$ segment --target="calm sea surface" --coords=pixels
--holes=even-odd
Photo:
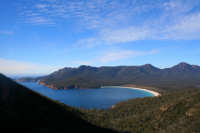
[[[125,101],[129,99],[139,98],[144,97],[150,97],[154,96],[153,94],[140,90],[135,90],[127,88],[109,88],[89,89],[81,89],[61,90],[54,90],[45,86],[39,84],[35,82],[21,82],[19,83],[29,88],[34,91],[38,92],[43,95],[44,95],[54,100],[57,100],[65,104],[75,107],[89,109],[95,108],[98,109],[106,109],[111,107],[115,104],[121,101]]]

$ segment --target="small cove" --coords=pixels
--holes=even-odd
[[[155,96],[151,93],[146,91],[133,89],[128,88],[114,87],[107,87],[96,89],[79,89],[59,90],[54,90],[45,86],[41,85],[36,82],[18,82],[21,84],[29,88],[34,91],[39,93],[50,98],[54,100],[57,100],[67,105],[79,108],[91,109],[95,108],[96,109],[107,109],[118,103],[122,101],[125,101],[131,99],[147,97],[151,97]]]

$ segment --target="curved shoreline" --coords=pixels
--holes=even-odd
[[[126,88],[136,90],[140,90],[151,93],[152,94],[157,97],[162,95],[158,92],[151,90],[143,88],[134,87],[126,86],[103,86],[99,88],[111,87],[113,87],[117,88],[115,87],[120,88]],[[47,87],[55,90],[60,90],[58,89],[52,85],[48,85],[43,82],[40,81],[36,82],[39,84]]]
[[[152,94],[157,97],[160,96],[161,96],[161,94],[155,91],[150,90],[142,88],[133,87],[119,86],[103,86],[100,88],[110,87],[114,87],[123,88],[127,88],[135,90],[140,90],[151,93]]]

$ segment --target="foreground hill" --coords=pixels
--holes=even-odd
[[[33,132],[40,133],[47,133],[51,132],[53,133],[74,132],[89,132],[96,133],[94,132],[107,133],[112,133],[113,131],[106,129],[100,128],[89,123],[80,118],[80,112],[75,109],[63,105],[55,102],[28,89],[14,82],[8,78],[0,74],[0,114],[1,124],[0,128],[7,128],[7,131],[12,130],[16,132],[21,131],[19,132],[25,131],[28,133]]]
[[[192,65],[185,63],[181,63],[173,67],[164,69],[160,69],[148,64],[141,66],[127,66],[105,67],[101,67],[81,66],[78,68],[65,68],[57,71],[49,75],[43,77],[33,78],[23,78],[19,81],[37,81],[48,86],[52,88],[58,89],[79,88],[98,88],[102,86],[113,85],[136,84],[134,85],[150,86],[166,90],[167,89],[174,89],[191,88],[195,88],[200,86],[199,79],[200,81],[200,66]]]
[[[112,128],[119,131],[125,131],[133,133],[200,133],[200,89],[192,90],[194,89],[190,89],[183,91],[179,91],[168,94],[165,94],[160,97],[148,98],[144,98],[140,99],[130,100],[126,102],[122,102],[118,104],[113,108],[108,110],[86,110],[88,111],[83,110],[83,117],[88,120],[95,124],[99,125],[103,127]]]

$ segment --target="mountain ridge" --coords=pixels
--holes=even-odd
[[[178,64],[169,68],[165,68],[161,69],[154,66],[150,64],[147,64],[139,66],[109,66],[95,67],[83,65],[77,68],[72,68],[66,67],[50,74],[46,76],[31,79],[25,78],[19,79],[19,81],[37,81],[42,84],[49,86],[52,88],[57,89],[83,88],[98,88],[102,86],[117,85],[132,84],[146,86],[150,86],[163,89],[163,90],[167,89],[180,88],[195,87],[200,79],[200,66],[195,65],[191,65],[184,62]]]

